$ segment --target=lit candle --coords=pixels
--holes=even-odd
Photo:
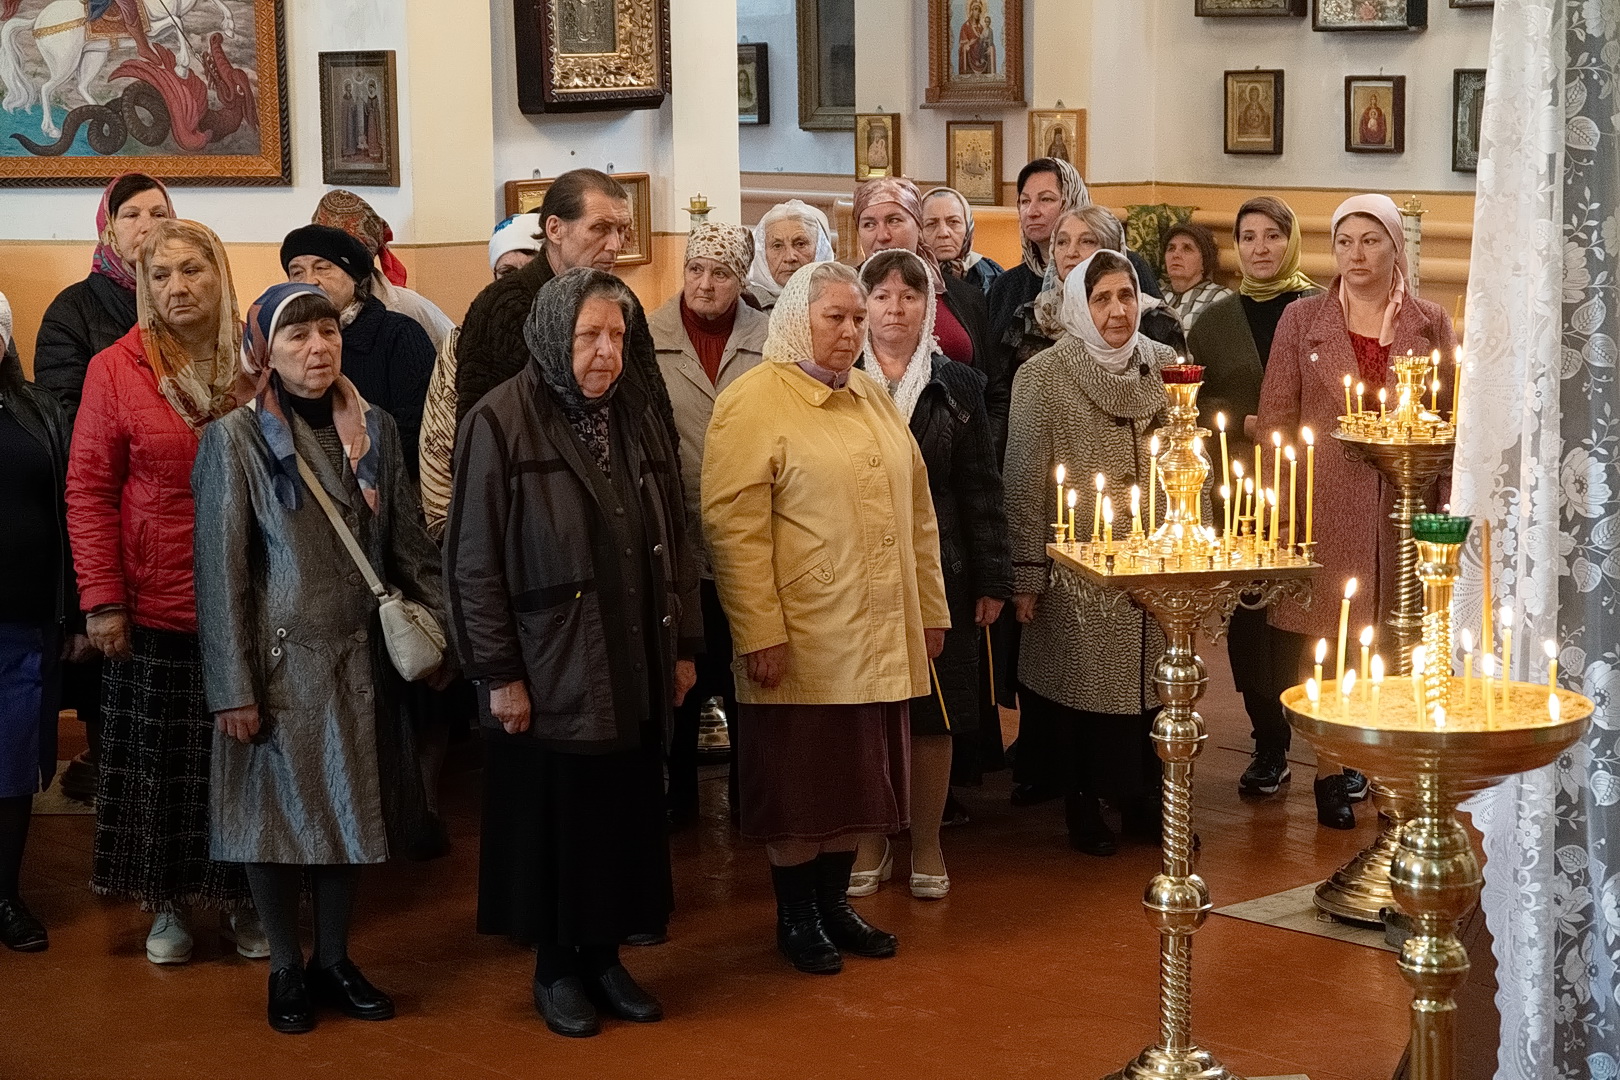
[[[1106,548],[1112,548],[1113,538],[1112,528],[1114,516],[1113,506],[1110,498],[1104,496],[1102,514],[1103,520],[1103,541]]]
[[[1139,486],[1132,485],[1129,492],[1130,506],[1132,521],[1132,536],[1142,533],[1141,510],[1141,490]]]
[[[1092,542],[1096,543],[1101,540],[1102,510],[1104,501],[1105,475],[1099,471],[1095,478],[1096,498],[1094,504],[1094,519],[1092,535]]]
[[[1548,712],[1550,720],[1555,724],[1559,721],[1561,714],[1561,703],[1556,693],[1550,693],[1548,697]]]
[[[1311,428],[1305,426],[1301,431],[1302,438],[1306,445],[1306,466],[1305,529],[1305,542],[1308,546],[1313,543],[1314,481],[1314,434]]]
[[[1297,474],[1298,463],[1294,447],[1290,445],[1286,450],[1286,456],[1289,468],[1288,529],[1288,550],[1291,554],[1296,549],[1296,508]]]
[[[1280,493],[1282,489],[1282,441],[1280,432],[1273,430],[1271,438],[1274,449],[1274,459],[1272,481],[1271,488]],[[1273,533],[1273,541],[1276,541],[1276,532],[1274,528]]]
[[[1354,686],[1357,680],[1357,670],[1353,668],[1346,672],[1339,685],[1341,704],[1343,711],[1348,713]]]
[[[1076,508],[1078,500],[1078,490],[1071,488],[1067,493],[1067,527],[1068,539],[1072,544],[1075,540]]]
[[[1254,487],[1254,483],[1252,479],[1244,479],[1244,493],[1245,499],[1239,502],[1246,501],[1248,505],[1245,516],[1254,517],[1254,507],[1253,503]],[[1256,529],[1258,529],[1258,520],[1256,523]]]
[[[1381,685],[1384,679],[1384,665],[1381,656],[1374,656],[1371,662],[1369,684],[1370,682],[1371,710],[1373,720],[1376,724],[1379,711]]]
[[[1420,719],[1424,714],[1423,680],[1425,661],[1425,650],[1421,645],[1414,648],[1411,655],[1411,663],[1412,673],[1411,678],[1417,715]]]
[[[1233,489],[1237,499],[1237,503],[1234,515],[1234,524],[1236,523],[1235,519],[1242,516],[1245,511],[1244,498],[1245,492],[1243,476],[1243,465],[1241,461],[1234,461],[1232,465],[1233,473]]]
[[[1319,702],[1320,698],[1320,684],[1319,680],[1313,678],[1307,680],[1306,687],[1306,695],[1308,700],[1312,706],[1316,706]]]
[[[1279,507],[1277,489],[1273,487],[1266,490],[1266,495],[1270,508],[1270,528],[1269,539],[1270,545],[1274,548],[1278,547],[1279,525]]]
[[[1379,417],[1380,423],[1384,421],[1386,416],[1387,392],[1386,388],[1380,388],[1378,392],[1379,410]]]
[[[1364,410],[1364,402],[1365,384],[1362,382],[1357,382],[1355,386],[1356,400],[1356,414],[1359,416]]]
[[[1229,539],[1232,528],[1231,489],[1229,485],[1223,485],[1220,490],[1223,506],[1223,521],[1224,527],[1223,536]]]
[[[1501,608],[1502,628],[1502,676],[1503,680],[1502,703],[1505,709],[1510,706],[1510,689],[1513,679],[1511,660],[1512,640],[1512,632],[1514,617],[1514,610],[1511,604],[1506,604]]]
[[[1557,688],[1557,673],[1558,669],[1557,650],[1555,642],[1549,638],[1544,644],[1544,650],[1549,661],[1548,676],[1548,687],[1550,692],[1555,692]]]
[[[1323,674],[1323,665],[1326,657],[1327,647],[1327,642],[1324,637],[1318,641],[1315,651],[1314,660],[1314,674],[1316,679],[1320,684]]]
[[[1494,719],[1494,705],[1495,697],[1493,687],[1493,682],[1495,667],[1495,658],[1493,654],[1486,652],[1481,655],[1482,695],[1485,703],[1487,716],[1487,727],[1492,726]]]
[[[1473,663],[1473,649],[1474,643],[1472,631],[1466,627],[1461,629],[1459,636],[1460,637],[1464,660],[1464,701],[1467,702],[1471,696],[1471,687]]]
[[[1359,637],[1361,666],[1360,671],[1370,671],[1370,647],[1375,629],[1369,625],[1363,629]],[[1364,697],[1366,691],[1364,685]]]
[[[1157,523],[1156,516],[1156,496],[1158,484],[1157,458],[1160,452],[1160,437],[1156,434],[1151,437],[1149,458],[1150,472],[1148,490],[1148,527],[1150,532],[1156,530]]]
[[[1066,467],[1062,464],[1057,464],[1055,471],[1057,498],[1057,522],[1062,523],[1064,519],[1064,483],[1066,476]]]
[[[1228,452],[1227,424],[1224,412],[1218,412],[1216,417],[1222,460],[1222,481],[1225,486],[1231,486],[1231,471]]]
[[[1432,352],[1431,359],[1431,404],[1430,411],[1438,414],[1438,398],[1440,387],[1439,373],[1441,358],[1441,351],[1436,347]]]
[[[1491,524],[1488,517],[1481,517],[1482,596],[1482,638],[1481,645],[1482,653],[1488,655],[1494,653],[1493,638],[1493,628],[1494,596],[1492,586],[1492,559]]]
[[[1352,415],[1351,398],[1351,390],[1354,379],[1348,374],[1343,377],[1343,384],[1345,399],[1345,413],[1347,416]]]
[[[1263,510],[1264,494],[1263,449],[1257,441],[1254,448],[1254,464],[1253,479],[1259,503]],[[1257,533],[1263,533],[1262,523],[1257,522]]]
[[[1459,345],[1455,351],[1453,397],[1451,416],[1452,423],[1456,426],[1459,413],[1459,406],[1464,373],[1463,360],[1463,348]]]
[[[1342,679],[1345,668],[1348,630],[1351,602],[1357,591],[1358,581],[1356,577],[1350,577],[1345,585],[1341,607],[1337,641],[1337,649],[1336,678]]]

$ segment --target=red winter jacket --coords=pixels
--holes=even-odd
[[[162,395],[145,356],[139,326],[91,359],[75,424],[67,478],[68,530],[78,576],[81,606],[87,612],[107,603],[125,604],[135,624],[153,629],[196,634],[197,629],[193,577],[194,506],[190,480],[199,438]]]

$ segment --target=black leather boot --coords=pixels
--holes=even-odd
[[[1353,830],[1356,824],[1350,797],[1349,782],[1342,773],[1317,778],[1314,789],[1319,824],[1325,827],[1342,830]]]
[[[848,903],[848,893],[851,874],[856,855],[854,851],[841,852],[823,852],[816,861],[816,903],[829,937],[839,949],[869,958],[887,958],[895,955],[898,943],[897,936],[875,928],[865,921]]]
[[[1103,818],[1097,796],[1081,792],[1071,792],[1065,795],[1065,814],[1070,846],[1077,850],[1093,856],[1112,856],[1118,851],[1116,837]]]
[[[777,902],[777,942],[779,950],[799,971],[812,974],[838,974],[842,968],[842,957],[828,934],[817,905],[816,890],[817,861],[813,861],[793,866],[772,866],[771,871]]]

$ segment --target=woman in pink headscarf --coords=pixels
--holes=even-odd
[[[1344,377],[1366,384],[1366,399],[1373,402],[1380,387],[1395,392],[1393,355],[1427,355],[1437,348],[1449,362],[1458,344],[1449,318],[1441,307],[1409,293],[1409,273],[1401,218],[1394,202],[1385,195],[1363,194],[1344,201],[1332,216],[1332,241],[1338,276],[1325,292],[1296,300],[1283,311],[1266,365],[1253,437],[1263,445],[1278,430],[1287,444],[1300,444],[1299,428],[1310,426],[1318,441],[1316,489],[1332,495],[1315,503],[1316,559],[1325,566],[1314,587],[1319,600],[1308,609],[1289,602],[1270,609],[1273,627],[1305,637],[1298,651],[1303,656],[1311,640],[1336,636],[1339,598],[1350,576],[1358,579],[1358,590],[1352,601],[1352,629],[1377,624],[1393,602],[1396,535],[1387,517],[1394,493],[1374,469],[1335,450],[1330,437],[1344,408]],[[1349,801],[1354,780],[1334,775],[1317,780],[1318,817],[1321,824],[1339,828],[1355,827]]]

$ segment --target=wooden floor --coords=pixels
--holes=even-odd
[[[1014,810],[1004,771],[964,797],[974,821],[944,834],[953,891],[942,903],[914,902],[905,891],[902,846],[893,885],[858,905],[873,922],[901,936],[901,954],[891,961],[849,960],[838,978],[798,975],[774,952],[769,877],[760,848],[740,842],[727,824],[724,780],[705,782],[703,823],[673,839],[678,910],[667,945],[625,951],[627,965],[665,1004],[668,1020],[648,1027],[609,1022],[597,1039],[570,1041],[547,1033],[529,1003],[530,954],[473,932],[478,835],[476,770],[449,775],[445,790],[455,850],[433,864],[392,864],[364,876],[352,956],[375,982],[395,995],[401,1015],[390,1023],[366,1023],[324,1016],[314,1034],[292,1037],[272,1033],[264,1023],[265,963],[242,960],[204,932],[190,966],[158,969],[143,958],[146,919],[131,905],[98,900],[86,890],[93,821],[89,816],[37,817],[24,872],[24,894],[52,933],[50,951],[29,956],[0,951],[0,1080],[291,1078],[636,1078],[642,1080],[733,1078],[1095,1078],[1120,1067],[1156,1037],[1157,941],[1139,907],[1143,885],[1159,866],[1155,848],[1128,844],[1112,859],[1087,858],[1066,847],[1059,803]],[[1244,1076],[1306,1073],[1314,1080],[1382,1080],[1391,1074],[1405,1040],[1407,992],[1387,952],[1213,915],[1195,940],[1195,1038]],[[1201,867],[1217,907],[1320,879],[1373,837],[1373,813],[1365,806],[1354,834],[1319,829],[1314,822],[1309,748],[1296,745],[1293,781],[1285,796],[1253,804],[1237,798],[1235,781],[1247,761],[1248,730],[1219,649],[1210,651],[1209,743],[1199,764],[1195,825],[1202,838]]]

